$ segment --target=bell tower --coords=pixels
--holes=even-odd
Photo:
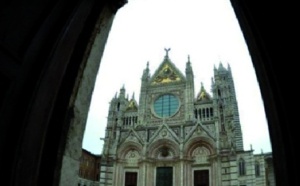
[[[212,78],[212,87],[214,107],[216,112],[215,114],[218,118],[217,123],[218,123],[217,128],[218,126],[220,146],[221,150],[243,150],[243,141],[241,127],[239,119],[239,115],[237,102],[234,84],[233,80],[230,66],[228,65],[227,69],[223,67],[222,63],[220,63],[218,68],[214,67],[214,81]]]

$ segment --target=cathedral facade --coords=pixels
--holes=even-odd
[[[166,49],[166,55],[157,70],[151,76],[148,64],[143,72],[139,100],[135,100],[134,95],[129,99],[125,94],[125,87],[121,88],[119,94],[114,96],[110,103],[101,162],[100,181],[100,186],[260,186],[275,185],[271,153],[265,154],[254,154],[252,149],[245,151],[243,145],[243,137],[239,117],[238,107],[233,79],[230,66],[226,68],[221,64],[214,68],[214,76],[211,82],[211,96],[201,83],[201,90],[194,91],[194,76],[190,60],[186,64],[185,75],[180,71],[171,60]]]

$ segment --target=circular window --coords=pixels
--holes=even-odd
[[[179,107],[179,102],[178,98],[171,94],[167,94],[160,96],[156,101],[155,99],[154,106],[154,111],[157,116],[162,117],[169,117],[175,114]]]

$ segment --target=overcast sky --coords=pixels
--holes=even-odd
[[[182,73],[185,74],[185,66],[189,55],[195,78],[195,96],[199,92],[201,81],[211,94],[211,82],[214,66],[219,66],[220,62],[226,67],[230,64],[234,80],[242,129],[245,150],[250,150],[250,143],[256,154],[262,152],[272,152],[266,118],[259,87],[247,47],[229,0],[131,0],[118,11],[112,26],[101,62],[88,117],[83,144],[83,148],[95,154],[101,154],[103,143],[100,139],[104,137],[110,101],[120,89],[124,85],[130,99],[135,92],[135,97],[138,103],[142,74],[148,61],[151,75],[153,75],[165,56],[165,48],[170,48],[169,57]]]

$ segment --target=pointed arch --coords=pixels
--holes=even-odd
[[[150,157],[153,158],[158,158],[161,153],[164,156],[163,154],[166,150],[173,155],[171,156],[174,157],[179,157],[179,153],[180,151],[179,146],[176,142],[169,139],[160,139],[154,142],[150,145],[146,154]]]
[[[202,147],[203,147],[209,151],[206,152],[210,155],[217,153],[215,151],[216,147],[212,144],[214,144],[212,140],[209,138],[205,137],[201,136],[203,137],[195,137],[189,140],[186,144],[184,150],[184,156],[190,158],[194,157],[193,156],[193,154],[197,148]]]
[[[125,159],[128,154],[130,151],[134,151],[134,153],[138,153],[140,156],[142,153],[142,145],[136,142],[130,141],[124,143],[118,148],[117,153],[118,158]]]

